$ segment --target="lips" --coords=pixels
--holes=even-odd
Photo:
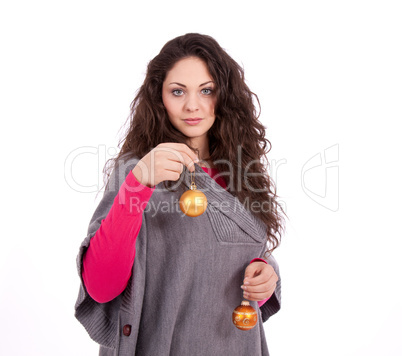
[[[184,120],[187,124],[191,125],[195,125],[202,121],[202,119],[200,118],[188,118]]]

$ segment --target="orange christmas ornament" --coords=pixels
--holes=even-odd
[[[191,178],[191,182],[190,189],[183,193],[180,198],[179,203],[181,211],[188,216],[192,217],[196,217],[203,214],[207,207],[207,199],[204,193],[197,189],[197,187],[192,176],[192,172],[190,172]]]
[[[248,301],[243,300],[239,306],[234,309],[232,316],[233,323],[238,329],[243,330],[249,330],[253,328],[257,323],[258,318],[256,310],[252,307]]]

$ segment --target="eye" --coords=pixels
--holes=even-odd
[[[181,89],[174,89],[172,92],[173,95],[177,96],[181,96],[183,94],[183,90]]]
[[[205,88],[201,90],[201,93],[205,95],[211,95],[213,93],[213,89],[211,88]]]

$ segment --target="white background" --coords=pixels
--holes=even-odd
[[[268,160],[278,163],[273,175],[289,218],[283,242],[275,254],[281,267],[283,296],[282,310],[264,325],[272,356],[306,355],[311,356],[401,355],[402,310],[401,265],[401,186],[400,133],[402,85],[401,12],[397,1],[241,1],[163,2],[47,1],[2,1],[0,6],[1,174],[2,210],[0,260],[0,355],[96,355],[98,348],[73,315],[79,282],[75,262],[79,246],[86,234],[89,221],[97,204],[96,193],[83,193],[72,187],[65,175],[86,186],[101,184],[103,163],[116,150],[122,127],[129,113],[129,105],[142,81],[148,61],[155,56],[166,41],[188,32],[198,32],[211,35],[244,67],[248,84],[260,97],[262,108],[261,118],[273,147]],[[329,166],[324,163],[303,175],[304,166],[328,149],[335,161]],[[80,155],[65,173],[65,163],[74,151],[83,147],[101,154]]]

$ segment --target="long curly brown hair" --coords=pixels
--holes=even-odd
[[[243,70],[211,36],[194,33],[188,33],[167,42],[156,57],[149,62],[145,79],[131,104],[128,128],[118,146],[123,145],[118,155],[106,163],[104,173],[109,177],[114,164],[124,156],[124,160],[134,157],[141,158],[160,143],[167,142],[187,143],[188,138],[171,124],[162,101],[162,86],[167,73],[179,60],[190,57],[197,57],[204,61],[216,85],[216,94],[215,121],[208,134],[210,156],[203,159],[212,161],[226,182],[228,191],[246,206],[247,201],[266,208],[252,213],[260,218],[267,227],[268,254],[278,247],[284,227],[282,214],[286,215],[277,199],[276,188],[267,171],[269,163],[264,164],[263,160],[271,149],[271,143],[265,136],[265,128],[259,121],[260,104],[258,98],[246,85]],[[228,164],[222,162],[230,162],[232,174],[229,172]],[[241,179],[247,170],[247,181]],[[196,148],[189,146],[193,151],[198,153]],[[258,106],[258,113],[252,98]],[[112,161],[112,165],[107,164]]]

